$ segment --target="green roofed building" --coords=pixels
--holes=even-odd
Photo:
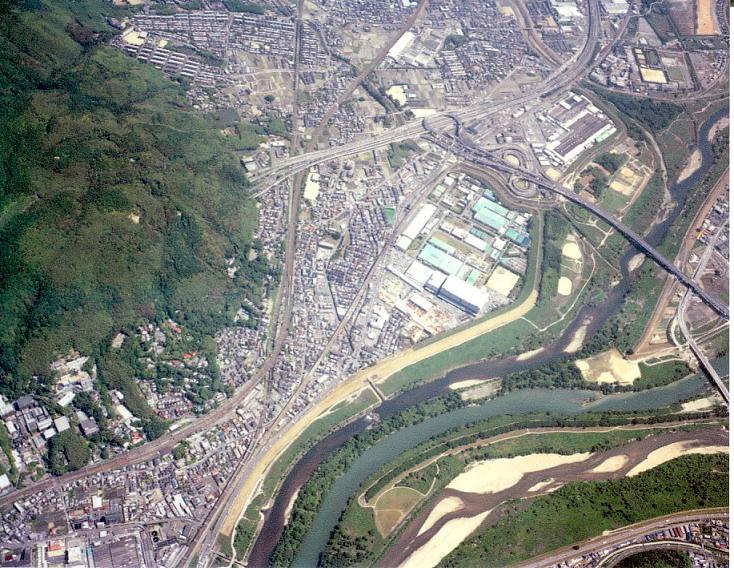
[[[429,241],[430,244],[450,254],[454,253],[456,249],[452,246],[440,239],[433,236]]]
[[[456,275],[464,264],[458,259],[429,243],[427,243],[417,257],[422,261],[447,274]]]
[[[502,216],[507,216],[509,210],[503,206],[496,202],[482,197],[477,202],[474,206],[472,211],[478,212],[481,210],[489,210],[494,212]]]
[[[507,225],[508,221],[506,218],[491,210],[485,208],[477,210],[474,216],[474,219],[498,231],[502,229]]]
[[[527,246],[530,244],[530,240],[528,236],[520,233],[514,229],[510,227],[505,234],[505,238],[506,237],[515,243],[521,246]]]
[[[506,217],[510,211],[508,209],[498,203],[490,200],[486,208],[500,215]]]
[[[470,273],[466,279],[466,282],[470,284],[475,285],[476,283],[482,275],[482,274],[479,270],[473,269]]]
[[[480,239],[484,241],[488,241],[490,239],[490,235],[477,227],[472,226],[469,230],[469,233]]]

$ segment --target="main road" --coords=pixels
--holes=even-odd
[[[540,175],[518,166],[513,166],[489,153],[466,142],[461,136],[432,133],[432,139],[436,144],[453,148],[461,154],[463,158],[478,166],[486,167],[525,179],[539,187],[559,195],[589,211],[616,229],[638,248],[665,270],[670,273],[681,283],[696,294],[718,314],[728,320],[729,316],[728,306],[718,298],[710,294],[692,278],[688,276],[673,263],[660,253],[641,236],[612,215],[600,207],[583,199],[573,191]]]
[[[565,563],[572,565],[579,563],[582,556],[608,548],[616,547],[644,535],[685,523],[714,519],[729,521],[729,508],[714,508],[712,509],[701,509],[669,514],[617,529],[605,534],[571,546],[556,550],[517,565],[524,568],[546,568]]]
[[[277,329],[273,349],[268,359],[271,370],[287,340],[293,308],[295,283],[295,260],[297,233],[300,208],[301,191],[305,170],[301,169],[294,177],[290,184],[286,252],[281,287],[274,313],[275,317],[280,317],[280,325]],[[198,566],[205,566],[208,562],[210,551],[216,544],[216,539],[225,517],[221,514],[238,488],[245,468],[241,467],[251,458],[250,450],[253,448],[248,448],[248,454],[241,460],[189,547],[185,558],[187,562],[198,556]],[[429,0],[420,0],[419,4],[408,19],[380,50],[368,66],[356,75],[327,110],[314,130],[306,147],[306,153],[312,153],[329,121],[343,103],[348,100],[363,81],[376,69],[403,34],[407,32],[425,11]],[[269,423],[260,422],[253,446],[266,436],[267,432],[293,404],[304,387],[305,379],[288,399],[284,407]],[[299,38],[303,23],[303,0],[299,0],[297,8],[295,50],[294,90],[297,95],[299,82],[300,43]],[[298,104],[297,98],[294,94],[294,124],[296,124]],[[271,386],[269,376],[265,375],[268,387],[268,394]],[[294,135],[293,151],[297,150],[297,139]],[[285,303],[281,315],[281,303]],[[233,535],[224,535],[229,538]]]
[[[615,41],[611,42],[601,52],[597,52],[600,29],[601,30],[598,0],[587,0],[587,8],[589,15],[586,41],[581,51],[553,73],[539,85],[523,95],[508,98],[495,102],[483,99],[460,109],[438,112],[430,117],[431,129],[440,130],[452,127],[454,123],[453,115],[463,121],[484,117],[527,104],[547,96],[554,92],[569,88],[585,75],[594,60],[605,57]],[[282,180],[313,165],[341,157],[357,154],[382,147],[392,143],[418,137],[426,133],[427,129],[422,119],[417,119],[380,134],[331,148],[309,152],[282,160],[275,166],[261,171],[253,179],[261,189],[255,189],[256,195]],[[627,22],[630,16],[629,11],[623,23]]]
[[[728,406],[729,403],[729,393],[726,386],[706,355],[699,346],[688,328],[686,317],[687,310],[691,296],[691,290],[687,289],[678,305],[676,317],[682,333],[687,342],[689,347],[699,362],[701,366],[719,391]],[[700,279],[704,272],[722,232],[728,227],[728,220],[717,231],[708,244],[704,252],[701,256],[697,267],[693,275],[693,280],[695,281]]]

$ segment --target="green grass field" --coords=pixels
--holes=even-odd
[[[673,360],[651,365],[641,362],[639,366],[641,373],[641,377],[635,381],[634,385],[635,389],[644,389],[662,386],[683,378],[691,372],[687,365],[682,360]]]

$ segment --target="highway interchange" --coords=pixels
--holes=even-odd
[[[691,278],[660,254],[640,236],[600,208],[582,199],[575,193],[539,174],[509,164],[487,151],[474,146],[462,137],[461,127],[465,122],[494,115],[525,105],[531,108],[542,103],[545,98],[572,88],[613,47],[612,41],[599,51],[600,19],[598,0],[587,0],[588,23],[586,43],[581,51],[539,85],[521,96],[502,100],[483,100],[454,111],[439,112],[427,120],[414,120],[385,132],[333,148],[316,150],[319,136],[330,117],[372,71],[378,67],[398,38],[413,25],[425,6],[427,0],[422,0],[413,16],[379,53],[372,63],[356,76],[323,119],[303,153],[285,159],[258,175],[254,195],[260,194],[280,183],[290,180],[290,202],[286,253],[281,291],[275,312],[280,323],[274,337],[271,354],[246,385],[211,412],[161,437],[113,458],[57,478],[47,478],[33,485],[0,497],[0,507],[5,507],[22,497],[94,474],[143,462],[170,452],[175,445],[194,434],[210,429],[230,417],[261,381],[266,381],[287,336],[292,308],[294,257],[300,202],[300,193],[304,172],[313,165],[383,147],[395,142],[424,137],[452,152],[458,158],[479,167],[502,172],[528,180],[537,186],[580,205],[615,228],[662,267],[676,277],[688,290],[681,305],[684,311],[692,291],[720,315],[728,319],[728,307],[705,291],[696,280],[698,273]],[[253,458],[277,436],[302,428],[301,420],[295,420],[279,431],[271,428],[290,406],[286,404],[276,418],[258,428],[256,440],[242,459],[238,471],[229,481],[207,519],[203,519],[197,536],[186,561],[198,557],[199,566],[205,566],[211,558],[227,506],[252,471]],[[334,340],[360,304],[359,295],[333,335]],[[687,335],[684,317],[679,317],[681,328],[695,354],[697,345]],[[298,2],[296,20],[301,27],[302,2]],[[407,218],[396,224],[395,234],[399,234]],[[613,538],[627,540],[632,532],[625,532]],[[587,544],[584,549],[600,545],[596,540]],[[620,30],[624,29],[630,17],[629,11]],[[294,96],[294,116],[297,116],[297,103]],[[718,387],[724,393],[726,389],[722,382]],[[702,363],[705,367],[708,361],[702,356]],[[531,563],[527,566],[539,566],[543,564]],[[297,397],[302,387],[291,398]],[[295,89],[298,82],[296,69]],[[328,353],[329,343],[323,352]],[[645,525],[646,531],[652,522]]]

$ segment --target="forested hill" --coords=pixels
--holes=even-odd
[[[15,397],[24,392],[43,392],[44,379],[33,381],[33,375],[48,375],[48,362],[71,348],[104,361],[112,336],[145,322],[170,316],[190,330],[196,341],[212,345],[206,338],[228,323],[246,296],[258,303],[269,268],[263,259],[247,264],[257,213],[237,156],[260,141],[247,124],[226,136],[214,121],[190,109],[180,85],[104,44],[115,30],[107,24],[106,16],[124,17],[112,4],[101,0],[31,0],[16,2],[0,1],[0,319],[0,393]],[[135,375],[129,363],[111,364],[105,380],[110,387]],[[227,276],[225,259],[233,256],[242,267],[234,281]]]

